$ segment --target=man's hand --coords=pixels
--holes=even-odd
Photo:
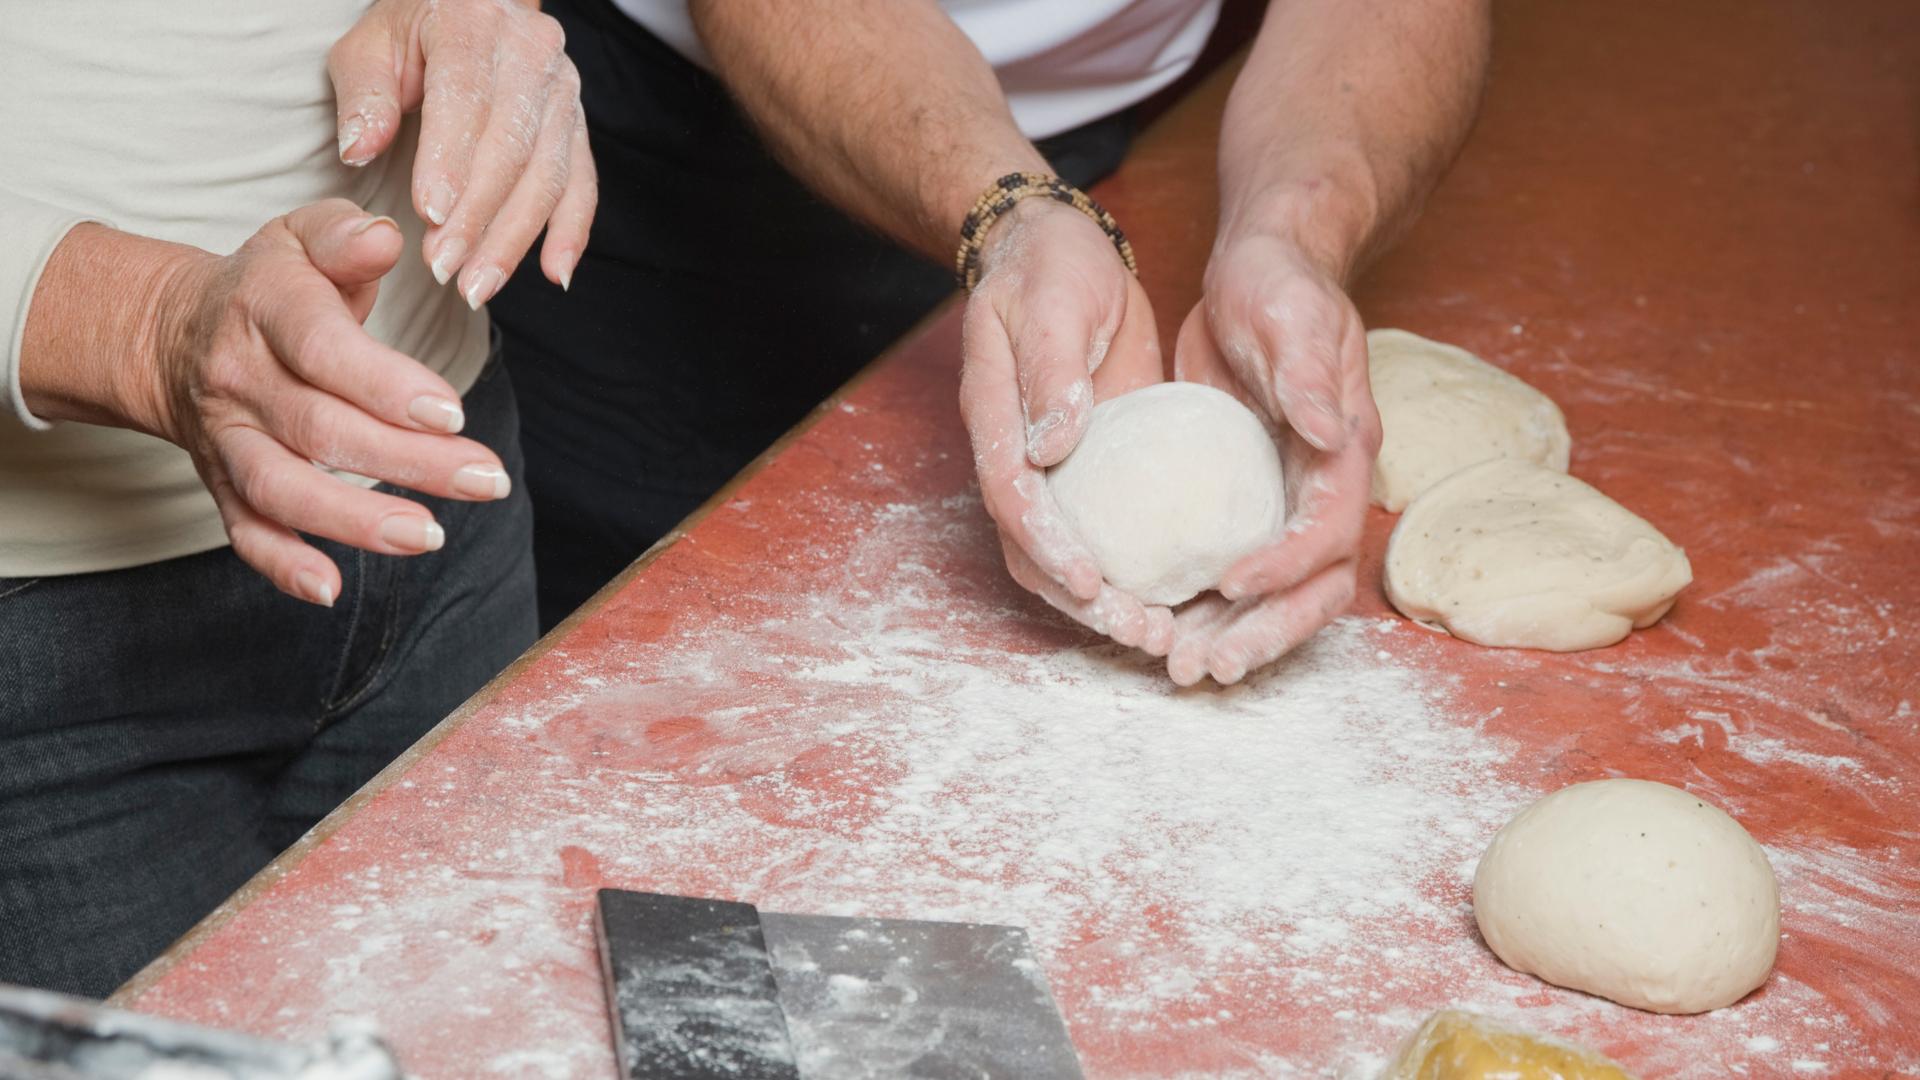
[[[1282,427],[1280,441],[1287,483],[1288,519],[1282,538],[1230,567],[1217,595],[1197,600],[1179,613],[1167,670],[1176,683],[1190,686],[1206,675],[1229,685],[1295,647],[1348,607],[1355,593],[1357,549],[1368,500],[1371,465],[1381,442],[1381,423],[1370,393],[1364,328],[1352,304],[1332,276],[1299,250],[1269,236],[1253,236],[1218,248],[1208,269],[1206,296],[1184,322],[1176,349],[1176,377],[1226,389]]]
[[[504,0],[378,0],[332,49],[327,62],[336,93],[340,158],[349,165],[365,165],[391,145],[403,113],[421,110],[421,128],[412,184],[414,207],[430,226],[422,253],[439,282],[458,274],[460,293],[474,309],[493,297],[544,227],[548,232],[540,260],[544,276],[565,289],[587,243],[597,199],[597,184],[579,100],[579,76],[563,50],[564,36],[557,22],[532,5]]]
[[[995,225],[982,256],[983,275],[966,308],[961,407],[972,442],[986,508],[999,527],[1007,565],[1015,579],[1066,615],[1122,643],[1164,656],[1172,643],[1173,617],[1168,608],[1148,606],[1104,581],[1091,553],[1075,535],[1045,486],[1045,469],[1064,459],[1086,431],[1095,402],[1162,380],[1161,361],[1150,305],[1103,232],[1078,211],[1046,199],[1027,199]]]
[[[218,505],[236,554],[292,596],[329,606],[341,591],[338,569],[295,530],[384,554],[409,555],[438,549],[445,535],[427,510],[414,502],[346,483],[315,466],[345,469],[436,496],[474,500],[501,499],[511,483],[498,457],[477,442],[453,436],[464,423],[458,395],[448,383],[416,361],[374,340],[360,324],[374,305],[378,280],[396,263],[404,239],[396,225],[342,200],[327,200],[270,222],[229,257],[86,225],[74,229],[53,254],[30,307],[22,367],[22,392],[40,416],[131,427],[185,447]]]
[[[1229,568],[1219,592],[1181,610],[1168,666],[1174,680],[1186,686],[1209,674],[1227,684],[1285,653],[1348,607],[1355,589],[1355,560],[1381,431],[1369,384],[1364,328],[1344,289],[1356,272],[1408,225],[1466,135],[1485,72],[1490,22],[1487,0],[1275,0],[1233,89],[1221,124],[1221,229],[1206,275],[1205,298],[1183,325],[1176,351],[1176,375],[1233,391],[1280,427],[1290,516],[1282,539]]]

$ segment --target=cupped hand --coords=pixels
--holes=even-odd
[[[1072,208],[1043,199],[1028,199],[996,223],[983,252],[981,277],[965,311],[961,408],[972,443],[985,506],[998,526],[1009,571],[1019,583],[1068,616],[1122,644],[1165,656],[1173,641],[1173,614],[1167,607],[1146,605],[1104,580],[1090,550],[1080,541],[1048,491],[1044,470],[1067,457],[1088,427],[1094,403],[1162,380],[1161,359],[1150,303],[1106,236],[1091,220]]]
[[[498,457],[480,443],[454,436],[464,422],[458,394],[446,381],[413,359],[374,340],[361,325],[374,303],[380,278],[394,266],[404,241],[397,225],[337,198],[309,206],[270,222],[233,254],[222,257],[187,249],[160,289],[154,358],[124,411],[126,422],[186,448],[217,504],[235,553],[290,595],[328,606],[340,592],[340,574],[332,561],[296,534],[303,532],[383,554],[410,555],[440,548],[445,536],[427,509],[412,501],[346,483],[316,466],[344,469],[432,495],[473,501],[505,497],[511,482]]]
[[[1233,393],[1276,425],[1286,474],[1288,517],[1282,537],[1231,566],[1216,594],[1197,600],[1178,613],[1167,670],[1176,683],[1190,686],[1206,675],[1229,685],[1294,648],[1349,607],[1355,594],[1357,553],[1366,511],[1372,465],[1381,441],[1381,425],[1369,386],[1365,331],[1356,310],[1334,277],[1295,247],[1269,237],[1255,237],[1220,246],[1208,267],[1205,296],[1182,325],[1175,353],[1176,378],[1205,383]]]
[[[422,118],[412,181],[414,209],[430,224],[422,253],[439,282],[457,275],[461,295],[474,308],[491,299],[545,228],[540,264],[546,278],[566,288],[585,248],[597,201],[597,182],[579,98],[580,77],[565,53],[561,25],[531,4],[509,0],[376,0],[353,28],[334,45],[327,60],[337,100],[339,154],[348,165],[367,165],[392,144],[403,114],[419,109]]]

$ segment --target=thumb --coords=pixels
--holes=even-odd
[[[1127,295],[1124,284],[1118,284],[1112,297],[1091,297],[1051,282],[1033,287],[1007,322],[1024,419],[1028,458],[1036,467],[1047,468],[1063,460],[1076,446],[1090,422],[1094,398],[1092,372],[1103,364],[1125,313]]]
[[[332,199],[298,209],[285,217],[287,228],[304,250],[308,261],[334,284],[357,318],[364,319],[371,307],[378,281],[395,266],[405,241],[397,224],[389,217],[372,215],[344,199]]]
[[[401,119],[401,97],[402,43],[396,39],[386,19],[370,14],[337,41],[328,54],[328,71],[336,97],[338,147],[341,161],[352,166],[365,166],[392,144]]]

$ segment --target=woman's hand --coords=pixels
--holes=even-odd
[[[338,198],[309,206],[270,222],[228,257],[85,224],[74,229],[55,251],[38,285],[28,320],[21,379],[28,406],[42,418],[125,426],[167,439],[187,450],[217,505],[236,554],[290,595],[327,606],[340,594],[340,573],[331,561],[297,534],[308,533],[383,554],[410,555],[438,549],[445,536],[429,512],[418,503],[344,482],[317,466],[340,468],[435,496],[480,501],[505,497],[511,482],[498,457],[481,444],[454,435],[465,422],[458,395],[446,381],[416,361],[374,340],[360,324],[374,305],[379,280],[397,262],[404,239],[394,223]]]
[[[597,201],[597,184],[579,99],[580,77],[563,50],[564,35],[558,23],[531,4],[504,0],[376,0],[355,26],[332,47],[327,63],[337,96],[339,155],[348,165],[366,165],[391,145],[403,114],[419,109],[421,122],[412,183],[414,208],[430,224],[422,254],[442,284],[457,274],[461,294],[475,309],[495,294],[544,228],[548,234],[539,260],[546,278],[566,288],[585,248]]]
[[[1368,500],[1372,464],[1382,439],[1380,421],[1370,393],[1365,333],[1357,312],[1334,277],[1299,249],[1267,235],[1254,235],[1216,248],[1207,272],[1206,295],[1184,322],[1175,351],[1176,378],[1213,385],[1236,395],[1278,427],[1287,485],[1288,520],[1281,538],[1230,567],[1217,595],[1196,600],[1178,613],[1167,670],[1176,683],[1190,685],[1207,675],[1229,685],[1287,652],[1348,608],[1355,592],[1357,551]]]
[[[1102,230],[1078,211],[1047,199],[1028,199],[997,222],[982,255],[982,275],[966,306],[961,401],[987,510],[998,525],[1008,567],[1015,579],[1066,615],[1123,644],[1164,656],[1172,643],[1173,615],[1166,607],[1148,606],[1104,581],[1090,550],[1077,538],[1047,489],[1045,470],[1067,457],[1087,429],[1094,403],[1162,380],[1161,359],[1150,304]]]

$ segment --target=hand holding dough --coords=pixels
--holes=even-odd
[[[1442,479],[1466,467],[1494,458],[1518,458],[1564,473],[1569,465],[1570,440],[1563,416],[1553,401],[1520,379],[1459,348],[1393,328],[1368,331],[1369,378],[1385,436],[1373,469],[1372,502],[1395,513]]]
[[[1148,605],[1176,605],[1214,586],[1237,560],[1278,536],[1285,507],[1281,464],[1274,442],[1259,418],[1228,393],[1192,382],[1168,382],[1133,391],[1095,406],[1090,426],[1074,451],[1048,474],[1049,489],[1079,538],[1092,550],[1105,579]]]
[[[1571,651],[1607,646],[1660,619],[1692,577],[1686,554],[1653,527],[1592,487],[1568,475],[1517,459],[1495,459],[1461,470],[1429,489],[1409,506],[1390,536],[1384,580],[1389,600],[1406,616],[1481,645]]]

